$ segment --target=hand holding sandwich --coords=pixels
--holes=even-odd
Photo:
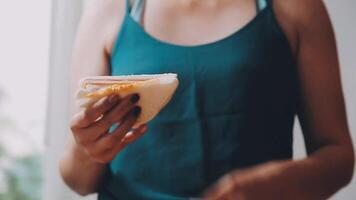
[[[128,144],[134,141],[138,138],[145,132],[148,127],[144,124],[154,118],[164,106],[168,103],[172,96],[178,85],[177,74],[157,74],[155,75],[103,76],[97,77],[86,77],[80,81],[80,88],[77,93],[77,99],[80,106],[84,109],[74,116],[71,122],[71,130],[76,142],[93,161],[100,163],[107,163],[114,159],[117,153],[121,150]],[[118,128],[109,134],[109,129],[116,124],[120,124]]]
[[[144,134],[147,129],[146,125],[141,125],[130,132],[138,117],[140,115],[141,109],[137,104],[140,97],[138,94],[132,94],[122,98],[115,94],[113,94],[102,98],[91,106],[84,109],[73,117],[71,121],[71,128],[75,141],[83,151],[86,154],[94,161],[100,163],[109,163],[117,154],[121,150],[128,144],[134,141],[142,135]],[[110,134],[108,129],[117,123],[121,125]]]
[[[71,133],[66,145],[65,151],[60,163],[60,170],[64,181],[75,191],[82,195],[86,195],[97,191],[102,185],[106,173],[107,163],[111,161],[126,145],[134,141],[146,132],[147,126],[143,124],[134,129],[130,132],[141,111],[141,107],[137,105],[141,97],[134,93],[121,98],[119,94],[112,94],[101,98],[93,104],[83,109],[72,118],[70,127]],[[109,134],[109,128],[113,125],[118,123],[121,125]]]
[[[103,76],[95,77],[87,77],[81,80],[75,97],[78,105],[70,124],[71,133],[62,159],[60,165],[60,170],[64,181],[74,190],[82,195],[86,195],[98,191],[103,184],[107,170],[107,164],[114,159],[117,154],[129,144],[142,136],[147,130],[146,123],[155,117],[160,111],[170,100],[178,85],[177,74],[160,74],[158,75]],[[120,125],[114,130],[110,130],[115,125]],[[80,106],[81,110],[77,110]]]

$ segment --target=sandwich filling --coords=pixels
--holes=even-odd
[[[144,86],[156,83],[162,83],[167,81],[167,79],[171,80],[172,78],[176,78],[177,74],[159,74],[155,75],[131,75],[118,77],[112,76],[103,76],[86,78],[81,81],[81,88],[82,88],[80,96],[86,98],[96,98],[94,99],[101,98],[107,96],[111,94],[116,94],[129,93],[141,86]]]

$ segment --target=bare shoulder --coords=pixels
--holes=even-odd
[[[328,18],[328,14],[325,6],[322,0],[276,0],[275,3],[276,8],[281,8],[286,12],[288,12],[295,25],[299,27],[302,26],[309,26],[321,20],[329,19]]]
[[[84,32],[83,37],[87,37],[93,42],[94,37],[96,42],[100,43],[106,52],[110,53],[114,41],[119,30],[121,24],[124,18],[125,12],[125,0],[91,0],[85,7],[81,20],[80,29]]]
[[[321,26],[330,26],[329,22],[329,18],[326,9],[322,0],[273,0],[273,8],[277,18],[281,26],[288,38],[296,54],[297,50],[298,44],[300,38],[304,33],[310,29],[317,28]]]
[[[77,32],[72,52],[71,67],[71,71],[73,83],[73,88],[76,88],[78,80],[85,76],[102,75],[107,75],[109,72],[108,50],[110,47],[110,42],[116,35],[124,15],[125,5],[125,0],[91,0],[84,9]]]

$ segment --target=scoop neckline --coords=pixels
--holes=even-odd
[[[125,21],[128,21],[134,25],[145,37],[154,42],[160,45],[168,46],[169,47],[182,48],[189,49],[200,48],[218,45],[219,44],[241,35],[248,30],[261,19],[264,14],[269,10],[270,6],[268,5],[260,11],[249,21],[244,25],[235,31],[219,39],[214,40],[212,41],[194,45],[190,45],[176,44],[172,42],[165,41],[154,36],[147,32],[138,22],[133,19],[129,12],[126,12],[125,17]]]

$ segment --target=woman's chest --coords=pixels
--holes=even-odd
[[[151,1],[146,1],[141,24],[147,33],[158,39],[169,43],[189,46],[210,43],[221,39],[239,30],[256,16],[256,9],[255,0],[237,0],[215,1],[197,1],[189,0],[184,3],[180,1],[160,1],[155,0]]]
[[[202,116],[206,117],[244,112],[259,109],[265,110],[279,104],[285,104],[295,91],[294,66],[285,42],[279,40],[275,41],[264,37],[257,37],[253,40],[245,39],[251,37],[246,32],[210,45],[187,48],[156,43],[150,40],[146,41],[137,41],[137,43],[122,43],[122,51],[114,55],[112,62],[112,75],[139,74],[172,73],[178,74],[180,84],[171,102],[161,113],[158,118],[166,120],[189,119],[196,119]]]

